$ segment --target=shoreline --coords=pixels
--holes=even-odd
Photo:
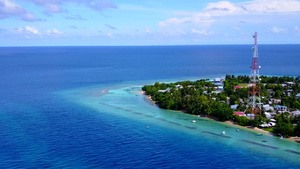
[[[143,90],[139,91],[139,93],[142,95],[144,95],[148,98],[149,102],[150,100],[152,104],[158,106],[155,102],[156,101],[153,101],[150,95],[146,95],[145,92],[146,91],[141,91]]]
[[[257,127],[245,126],[238,125],[237,123],[231,120],[224,121],[220,121],[216,118],[212,116],[208,115],[200,114],[202,115],[198,115],[188,114],[193,116],[200,117],[210,119],[215,121],[218,122],[228,125],[232,127],[236,127],[238,128],[247,130],[252,131],[259,133],[265,134],[276,137],[273,132],[266,131]],[[152,99],[150,95],[146,95],[145,93],[146,92],[141,90],[141,91],[138,92],[142,95],[145,95],[152,104],[153,102],[153,105],[158,106]],[[295,136],[297,137],[292,137],[284,138],[284,139],[298,143],[300,143],[300,137],[299,137]],[[182,113],[189,114],[187,113],[186,113],[182,110],[173,110],[171,111],[176,111]]]

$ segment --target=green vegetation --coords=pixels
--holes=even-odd
[[[273,128],[267,128],[263,129],[263,130],[271,132],[273,132]]]
[[[236,121],[239,125],[244,126],[249,126],[250,122],[249,124],[249,120],[246,116],[242,116],[234,115],[234,121]]]
[[[276,133],[281,134],[281,135],[286,137],[289,136],[300,136],[300,119],[299,115],[298,117],[291,116],[288,112],[284,112],[286,113],[278,114],[275,117],[275,118],[277,121],[276,125],[274,128],[274,133]],[[292,124],[296,124],[295,126]]]
[[[218,118],[222,121],[232,119],[233,111],[227,103],[227,98],[224,92],[217,95],[216,93],[212,93],[215,89],[213,83],[205,80],[199,80],[194,82],[188,81],[173,83],[169,84],[161,83],[156,83],[153,85],[147,85],[142,88],[146,93],[147,95],[151,95],[153,101],[154,101],[162,108],[167,109],[178,110],[182,110],[186,112],[186,113],[198,115],[203,114],[210,115]]]
[[[277,133],[278,133],[284,136],[292,136],[294,133],[294,127],[290,121],[290,118],[282,114],[283,115],[276,115],[275,119],[277,120],[277,123],[275,127],[274,128],[274,132]]]
[[[260,122],[265,122],[266,120],[266,118],[262,116],[257,116],[253,119],[255,120],[248,119],[246,116],[242,116],[234,115],[233,118],[233,120],[239,124],[239,125],[244,126],[250,126],[257,127],[262,123]]]
[[[286,76],[280,77],[272,76],[274,77],[262,76],[261,77],[261,83],[266,83],[277,84],[281,84],[287,82],[294,82],[295,80],[295,78],[293,77]]]
[[[230,105],[237,105],[236,111],[247,112],[247,102],[249,89],[247,84],[248,84],[250,80],[249,76],[241,76],[227,75],[223,83],[223,90],[222,88],[218,90],[218,85],[204,79],[195,81],[186,81],[166,84],[157,82],[153,85],[145,85],[142,89],[146,94],[151,96],[152,100],[156,102],[161,109],[181,110],[187,113],[197,115],[203,114],[215,117],[222,121],[233,119],[235,121],[240,125],[245,126],[254,126],[256,127],[263,123],[268,122],[263,110],[261,116],[256,115],[254,119],[249,119],[245,116],[233,116],[233,109],[230,108]],[[271,98],[279,100],[279,103],[272,103],[271,106],[278,104],[286,106],[291,110],[300,109],[300,99],[296,97],[296,93],[300,93],[300,76],[295,78],[286,76],[280,77],[273,77],[261,76],[260,91],[262,104],[269,104]],[[268,130],[287,136],[300,135],[300,125],[299,118],[283,113],[281,115],[277,114],[275,118],[277,123],[274,129],[268,129]],[[279,113],[277,110],[275,113]],[[268,112],[273,112],[272,110]]]

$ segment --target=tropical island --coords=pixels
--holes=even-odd
[[[259,113],[253,114],[249,108],[248,102],[249,94],[251,90],[250,77],[241,75],[237,76],[233,75],[226,75],[225,79],[215,78],[214,80],[204,79],[193,81],[185,81],[173,83],[161,83],[157,82],[153,85],[146,85],[141,88],[147,96],[161,108],[165,109],[182,111],[182,112],[195,115],[212,117],[217,120],[222,121],[232,120],[239,125],[244,126],[249,126],[262,128],[267,131],[273,132],[274,134],[286,137],[295,136],[300,136],[300,76],[296,77],[282,76],[284,77],[275,77],[261,76],[260,83],[258,84],[260,87],[260,106],[261,108]]]

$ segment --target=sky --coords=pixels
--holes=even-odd
[[[225,44],[252,44],[253,40],[252,36],[256,31],[258,34],[258,44],[300,44],[300,0],[230,0],[226,1],[214,0],[111,0],[0,0],[0,46],[103,46],[136,45],[202,45]]]

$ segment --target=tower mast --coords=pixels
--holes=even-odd
[[[261,114],[261,106],[260,87],[260,81],[259,70],[261,67],[259,66],[258,57],[257,37],[257,32],[256,31],[253,37],[254,39],[253,55],[252,64],[250,67],[251,69],[249,90],[248,99],[248,107],[250,110],[252,114]]]

